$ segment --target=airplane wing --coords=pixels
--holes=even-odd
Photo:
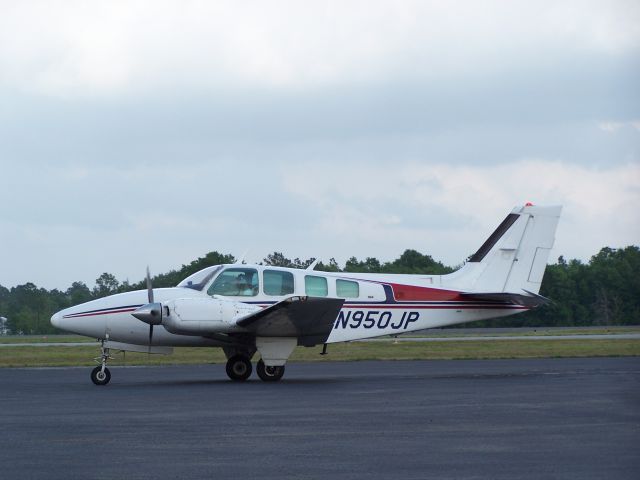
[[[483,292],[475,293],[471,292],[459,294],[464,298],[470,300],[474,300],[498,302],[510,303],[531,308],[534,308],[549,303],[551,300],[543,296],[534,293],[527,290],[523,290],[526,294],[521,294],[505,292]]]
[[[247,329],[260,337],[298,337],[298,345],[310,346],[325,343],[333,327],[338,314],[344,303],[344,299],[336,299],[319,297],[297,296],[288,298],[262,310],[248,315],[236,321],[237,325]]]

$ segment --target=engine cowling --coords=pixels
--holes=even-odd
[[[218,298],[182,298],[163,302],[162,323],[166,330],[175,334],[191,334],[225,333],[243,330],[236,325],[236,320],[257,311],[262,309],[256,306]]]

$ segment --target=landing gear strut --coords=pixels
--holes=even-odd
[[[244,381],[248,379],[252,372],[252,367],[251,362],[249,358],[243,355],[235,355],[228,359],[226,366],[226,371],[229,378],[235,381]]]
[[[91,379],[95,385],[106,385],[109,383],[111,376],[109,369],[106,366],[107,360],[112,358],[109,353],[109,348],[104,348],[104,340],[102,340],[101,345],[101,356],[94,359],[101,365],[94,368],[91,373]]]
[[[280,380],[284,374],[285,370],[285,366],[266,366],[261,358],[257,364],[257,372],[260,379],[266,382],[274,382]]]

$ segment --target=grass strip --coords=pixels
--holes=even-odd
[[[417,342],[353,342],[328,345],[328,355],[322,357],[320,346],[311,348],[297,347],[290,360],[294,362],[359,361],[368,360],[427,360],[450,359],[499,359],[532,358],[594,357],[640,356],[640,340],[619,339],[571,340],[532,341],[520,340],[505,341]],[[0,367],[30,367],[94,365],[93,359],[100,353],[96,342],[93,346],[45,347],[25,347],[0,349]],[[152,355],[129,352],[113,352],[115,358],[108,363],[111,365],[162,365],[224,363],[226,359],[220,348],[202,348],[180,347],[175,349],[173,355]]]
[[[412,338],[457,337],[473,336],[480,337],[519,336],[525,337],[528,336],[553,336],[576,335],[582,335],[586,336],[593,335],[609,335],[633,333],[640,333],[640,327],[629,326],[631,327],[605,327],[596,329],[590,328],[550,329],[541,328],[533,329],[523,328],[523,332],[509,329],[505,332],[500,332],[499,329],[492,329],[486,332],[470,332],[463,329],[442,329],[419,332],[420,333],[410,333],[402,335],[402,337]]]
[[[599,328],[582,328],[578,327],[565,329],[547,329],[543,328],[531,329],[524,327],[521,332],[510,328],[505,332],[500,332],[498,328],[485,332],[476,331],[470,332],[463,329],[437,329],[405,334],[401,335],[402,338],[431,338],[476,336],[481,337],[518,336],[552,336],[575,335],[598,335],[632,333],[640,333],[640,326],[612,326]],[[57,335],[22,335],[0,336],[0,344],[43,343],[76,343],[85,342],[89,344],[95,343],[95,339],[79,335],[65,334]],[[393,338],[389,336],[384,338]]]
[[[15,335],[17,336],[0,336],[0,344],[10,344],[33,343],[74,343],[85,342],[90,344],[95,343],[95,339],[84,336],[76,335],[27,335],[21,336]]]

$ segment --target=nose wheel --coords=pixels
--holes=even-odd
[[[92,380],[95,385],[105,385],[109,383],[111,376],[109,369],[105,367],[97,366],[92,370],[91,375]]]
[[[111,379],[111,375],[109,370],[106,366],[107,360],[112,358],[109,352],[109,348],[105,348],[103,339],[101,343],[101,355],[95,359],[100,365],[94,368],[91,373],[91,378],[92,382],[96,385],[107,385]]]

